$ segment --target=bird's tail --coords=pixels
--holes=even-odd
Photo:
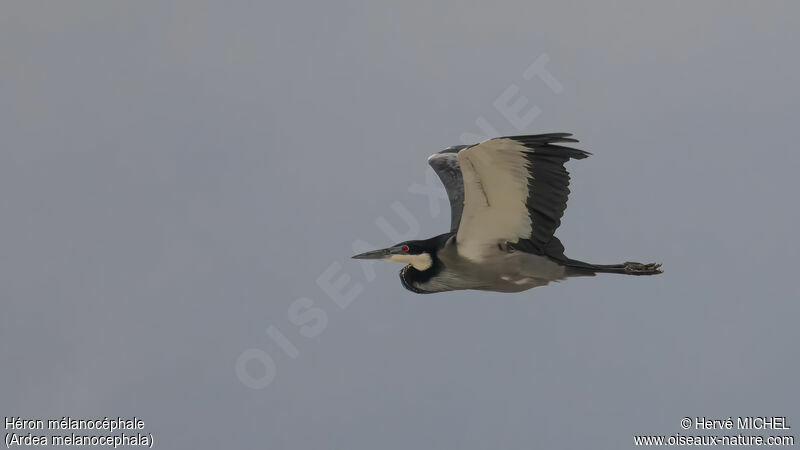
[[[621,264],[603,265],[592,264],[576,260],[568,259],[564,264],[569,270],[568,275],[572,276],[589,275],[593,275],[596,273],[614,273],[632,275],[654,275],[664,273],[661,269],[661,264],[655,263],[644,264],[636,262],[626,262]]]

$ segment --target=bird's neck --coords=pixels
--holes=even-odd
[[[416,270],[411,265],[407,265],[402,268],[400,272],[401,285],[407,289],[413,292],[421,294],[428,293],[428,292],[421,289],[417,286],[417,278],[420,271]]]
[[[413,273],[408,273],[412,271],[419,272],[418,270],[411,266],[404,266],[400,271],[400,282],[403,286],[405,288],[412,292],[416,292],[418,294],[425,294],[426,292],[416,286]]]
[[[425,253],[426,259],[421,261],[423,264],[414,264],[409,262],[410,265],[403,267],[400,272],[401,283],[407,289],[413,292],[420,293],[426,293],[437,292],[434,290],[429,290],[428,282],[440,273],[444,269],[444,265],[441,259],[439,258],[439,254],[448,247],[450,238],[454,238],[455,233],[451,232],[436,236],[425,241]]]
[[[441,269],[441,265],[435,255],[430,255],[430,262],[425,269],[421,270],[412,265],[408,265],[403,267],[400,272],[401,284],[407,289],[416,293],[429,293],[434,291],[428,291],[423,288],[424,284],[436,275]]]
[[[414,268],[420,271],[424,271],[430,268],[433,263],[432,257],[430,253],[425,252],[423,253],[414,255],[410,254],[399,254],[391,255],[388,259],[388,261],[410,264]]]

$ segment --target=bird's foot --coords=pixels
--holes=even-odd
[[[625,262],[623,265],[626,274],[637,275],[650,275],[663,273],[664,272],[660,269],[661,265],[656,263],[644,264],[636,262]]]
[[[498,249],[507,253],[512,253],[516,251],[517,249],[515,246],[515,244],[508,241],[504,241],[504,243],[498,243]]]

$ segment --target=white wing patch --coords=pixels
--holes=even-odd
[[[524,155],[532,150],[514,140],[499,138],[490,140],[458,152],[458,159],[463,176],[465,193],[464,208],[457,236],[458,251],[464,257],[478,261],[483,259],[487,252],[496,252],[498,244],[503,244],[507,241],[513,243],[531,234],[532,224],[526,205],[529,193],[528,184],[529,180],[528,161]]]

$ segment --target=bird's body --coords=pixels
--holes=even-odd
[[[571,158],[580,159],[587,157],[589,153],[556,144],[576,141],[563,132],[541,135],[495,138],[476,145],[450,147],[429,157],[429,162],[445,185],[451,205],[451,231],[427,240],[404,242],[389,248],[357,255],[353,258],[376,259],[408,263],[399,273],[403,286],[416,293],[429,293],[465,289],[505,292],[518,292],[574,276],[591,276],[598,272],[646,275],[661,273],[657,264],[628,263],[613,265],[595,265],[567,258],[560,242],[554,235],[566,206],[569,178],[563,164]]]
[[[460,256],[455,234],[448,233],[433,239],[446,238],[444,246],[436,251],[437,262],[427,271],[421,271],[408,264],[401,272],[401,281],[407,289],[420,293],[427,293],[466,289],[506,292],[519,292],[535,287],[545,285],[551,281],[560,280],[566,278],[566,267],[553,261],[547,257],[524,252],[497,248],[497,252],[487,252],[487,257],[478,262]]]

